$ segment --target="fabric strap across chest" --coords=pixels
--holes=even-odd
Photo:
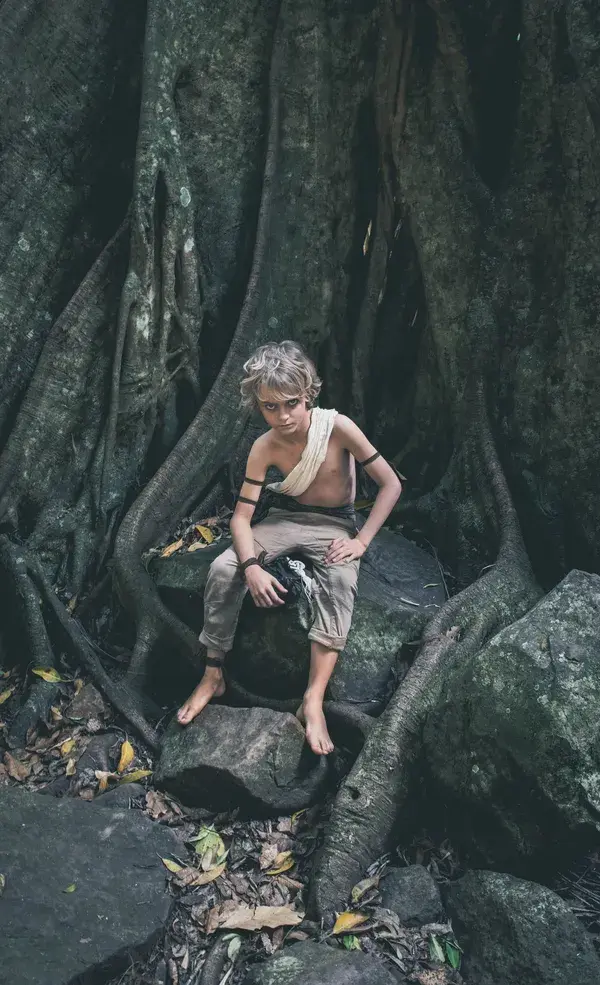
[[[307,442],[299,462],[282,481],[270,484],[266,487],[273,492],[290,496],[300,496],[308,489],[314,480],[319,469],[325,459],[329,441],[336,417],[338,412],[333,409],[325,409],[314,407],[311,412],[311,421],[307,436]]]

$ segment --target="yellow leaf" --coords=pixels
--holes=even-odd
[[[32,668],[32,673],[37,675],[47,682],[54,683],[62,681],[62,677],[55,668]]]
[[[151,770],[138,769],[124,776],[120,777],[119,781],[119,785],[127,783],[138,782],[139,780],[149,776],[153,773]]]
[[[82,679],[78,678],[74,680],[75,695],[78,695],[84,685],[84,681]]]
[[[15,691],[14,686],[3,691],[0,695],[0,705],[7,701]]]
[[[379,877],[372,877],[363,880],[354,886],[352,890],[351,897],[353,903],[356,903],[370,890],[379,886]]]
[[[135,750],[129,741],[126,740],[122,743],[119,762],[117,768],[117,773],[122,773],[131,763],[135,757]]]
[[[76,744],[75,739],[71,738],[65,740],[60,747],[60,752],[62,756],[66,756],[72,751]]]
[[[0,896],[1,896],[3,892],[6,885],[6,878],[4,874],[0,873]]]
[[[169,871],[175,873],[180,872],[184,867],[180,865],[172,860],[167,858],[161,858],[162,862]]]
[[[73,893],[76,889],[76,884],[74,883],[66,887],[63,891],[65,893]]]
[[[76,764],[74,759],[69,759],[66,766],[65,775],[70,776],[74,775],[76,771]]]
[[[200,534],[207,543],[210,544],[215,540],[214,536],[211,530],[206,526],[200,524],[196,524],[195,527],[196,531]]]
[[[295,860],[290,850],[285,852],[280,852],[274,861],[273,868],[267,870],[267,875],[272,875],[272,876],[280,874],[290,870],[295,864]]]
[[[304,808],[292,814],[291,819],[292,824],[294,824],[301,816],[307,812],[307,808]]]
[[[205,872],[192,867],[183,867],[174,875],[174,881],[178,886],[185,887],[195,887],[207,884],[217,879],[225,870],[227,864],[223,863]]]
[[[332,932],[334,935],[346,933],[366,922],[368,919],[368,915],[357,912],[346,911],[338,915]]]
[[[168,558],[177,551],[183,546],[183,539],[180,539],[175,542],[167,546],[160,555],[161,558]]]
[[[63,720],[62,714],[59,708],[52,705],[50,709],[53,721],[56,723]]]

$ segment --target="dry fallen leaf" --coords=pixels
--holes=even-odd
[[[183,546],[183,539],[180,539],[175,542],[169,545],[164,549],[160,555],[161,558],[168,558]]]
[[[265,842],[262,846],[259,861],[260,870],[266,870],[272,867],[279,853],[278,845],[270,842]]]
[[[16,688],[12,687],[3,691],[0,695],[0,705],[7,701],[11,697]]]
[[[172,812],[159,792],[152,790],[148,790],[145,799],[148,812],[152,818],[156,820]]]
[[[60,750],[61,756],[66,756],[72,751],[76,743],[74,738],[70,738],[61,743]]]
[[[120,757],[117,769],[117,773],[123,773],[131,763],[135,757],[135,751],[131,743],[126,739],[122,744],[120,752]]]
[[[354,886],[352,890],[351,897],[353,903],[356,903],[370,890],[378,887],[380,881],[378,876],[374,876],[363,880]]]
[[[368,915],[357,912],[345,911],[338,915],[332,932],[334,935],[346,933],[366,922],[368,919]]]
[[[172,860],[167,858],[162,858],[161,860],[165,866],[170,872],[175,873],[180,872],[184,867]]]
[[[153,771],[149,770],[140,769],[134,771],[119,778],[119,785],[127,783],[137,782],[142,779],[151,775]]]
[[[55,668],[32,668],[32,673],[40,677],[47,682],[53,683],[62,682],[62,677]]]
[[[218,929],[233,929],[253,931],[261,929],[265,927],[274,928],[285,926],[294,926],[302,922],[304,914],[295,910],[288,906],[263,906],[253,907],[237,904],[232,901],[227,901],[211,909],[208,913],[206,924],[206,933],[209,934]]]
[[[177,885],[183,887],[193,887],[205,885],[217,879],[224,871],[226,867],[225,862],[206,872],[200,870],[192,867],[186,867],[180,868],[174,876],[173,882]]]
[[[4,874],[0,873],[0,896],[1,896],[3,892],[6,885],[6,878]]]
[[[275,876],[290,870],[295,864],[295,860],[291,851],[279,852],[276,858],[275,857],[273,868],[267,870],[267,875]]]
[[[211,530],[206,526],[200,524],[196,524],[195,527],[196,531],[203,537],[207,544],[211,544],[215,539],[213,534]]]
[[[195,850],[197,854],[201,856],[201,867],[204,871],[208,871],[214,868],[215,864],[219,864],[225,859],[226,853],[225,846],[221,837],[213,828],[204,826],[200,830],[197,836],[190,840],[195,844]]]
[[[23,782],[30,775],[31,769],[30,765],[22,762],[18,760],[9,753],[5,751],[4,756],[4,762],[9,776],[18,781],[19,782]]]
[[[427,970],[420,972],[415,976],[420,985],[447,985],[448,979],[445,970],[441,969],[439,970]]]
[[[69,759],[66,766],[65,775],[68,776],[73,776],[76,771],[76,763],[74,759]]]
[[[63,720],[63,716],[59,708],[55,706],[51,706],[50,710],[53,722],[57,723]]]
[[[73,893],[76,889],[76,884],[73,883],[66,887],[63,891],[63,892],[68,894]]]
[[[77,678],[74,682],[75,696],[77,696],[83,687],[84,683],[83,679]]]
[[[108,787],[108,780],[112,779],[116,780],[119,779],[117,775],[109,771],[95,770],[95,776],[99,783],[99,793],[102,793],[106,791]]]

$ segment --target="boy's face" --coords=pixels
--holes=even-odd
[[[262,386],[258,395],[258,406],[267,424],[282,435],[291,435],[297,431],[306,429],[307,421],[310,412],[307,406],[307,399],[305,393],[294,396],[280,394]]]

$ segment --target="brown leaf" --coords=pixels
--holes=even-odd
[[[145,799],[148,812],[152,818],[156,820],[171,813],[171,810],[161,795],[161,794],[153,790],[148,790]]]
[[[173,881],[176,885],[183,887],[195,886],[201,886],[214,881],[225,871],[226,864],[224,863],[206,872],[190,867],[181,868],[174,876]]]
[[[4,756],[4,760],[9,776],[18,782],[22,782],[30,776],[31,769],[30,765],[22,762],[18,760],[9,753],[5,751]]]
[[[366,922],[368,919],[368,915],[357,912],[346,911],[338,915],[332,932],[334,935],[346,933]]]
[[[108,779],[118,780],[118,776],[110,771],[95,770],[95,776],[97,780],[98,778],[99,784],[98,790],[100,794],[106,791],[108,787]]]
[[[169,545],[164,549],[160,555],[161,558],[168,558],[177,551],[183,546],[183,539],[180,539],[175,542]]]
[[[259,865],[261,870],[266,870],[273,866],[279,853],[278,845],[268,842],[263,843],[259,860]]]
[[[219,929],[236,929],[252,931],[259,930],[265,927],[275,928],[283,926],[294,926],[302,922],[304,915],[288,906],[270,907],[265,906],[251,907],[237,904],[232,901],[228,901],[211,909],[208,914],[206,925],[206,932],[210,934]]]
[[[122,744],[120,753],[120,757],[117,769],[117,773],[123,773],[131,763],[135,757],[135,751],[131,743],[126,739]]]

